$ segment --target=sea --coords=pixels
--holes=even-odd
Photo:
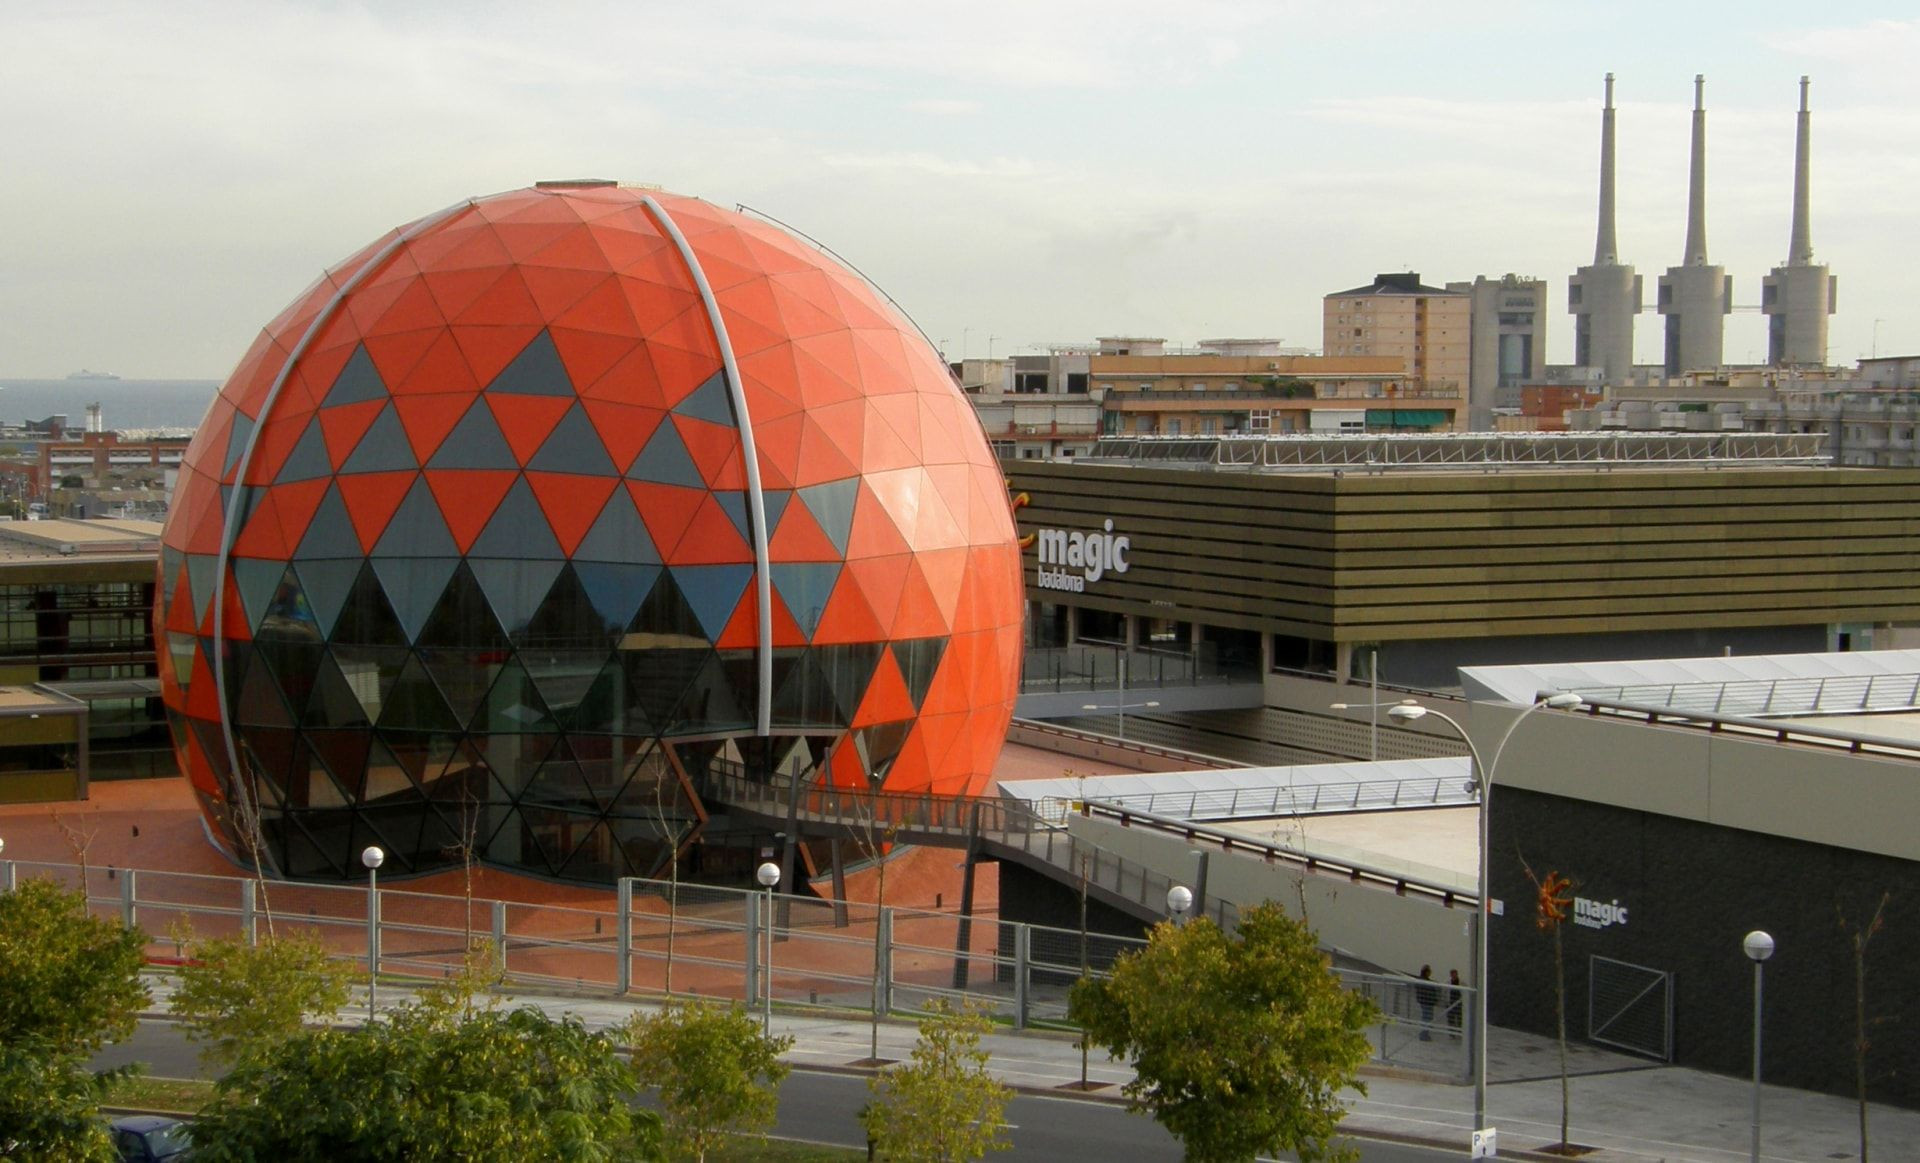
[[[11,424],[42,420],[52,415],[65,413],[73,430],[84,426],[88,404],[100,403],[104,428],[120,432],[191,431],[198,426],[220,386],[220,380],[136,379],[19,379],[0,377],[0,422]]]

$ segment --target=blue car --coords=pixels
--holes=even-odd
[[[122,1163],[184,1163],[191,1158],[190,1127],[181,1120],[157,1116],[128,1116],[114,1120],[108,1128]]]

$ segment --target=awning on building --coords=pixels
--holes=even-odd
[[[1383,427],[1402,428],[1432,428],[1447,424],[1447,412],[1440,410],[1367,409],[1365,422],[1369,428]]]

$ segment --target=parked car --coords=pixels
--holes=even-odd
[[[127,1116],[112,1120],[109,1130],[122,1163],[184,1163],[191,1158],[190,1126],[181,1120],[158,1116]]]

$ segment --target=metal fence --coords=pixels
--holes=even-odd
[[[195,940],[296,932],[316,933],[333,955],[390,976],[430,979],[455,971],[474,942],[489,941],[510,984],[617,994],[693,996],[844,1016],[910,1015],[934,998],[971,1002],[1016,1029],[1067,1029],[1068,992],[1081,975],[1103,978],[1118,958],[1145,945],[1141,938],[938,912],[709,885],[628,879],[599,907],[562,906],[350,886],[0,860],[0,891],[35,876],[85,890],[92,911],[146,931],[150,961],[171,966],[189,960]],[[1471,1030],[1472,992],[1391,975],[1335,969],[1343,984],[1376,1000],[1383,1016],[1368,1033],[1375,1061],[1465,1079],[1471,1066],[1462,1030]],[[1090,878],[1110,874],[1088,859]],[[1436,1002],[1422,1006],[1422,986]]]

